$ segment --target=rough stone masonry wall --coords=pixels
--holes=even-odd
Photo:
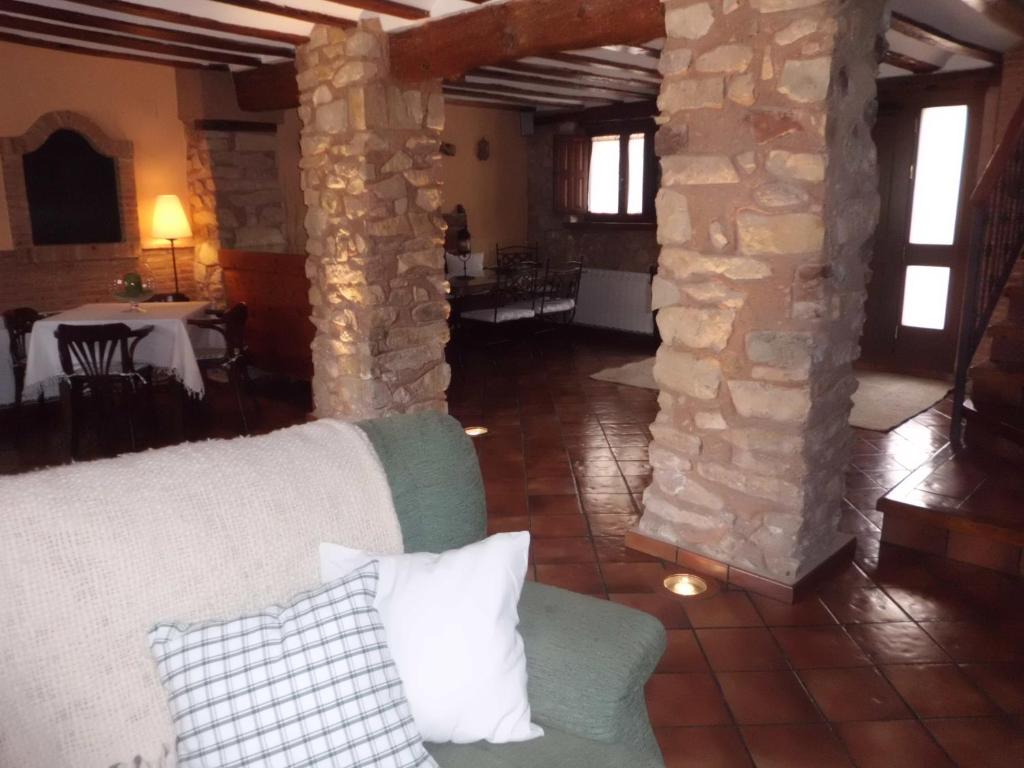
[[[317,25],[297,56],[302,132],[302,186],[307,206],[307,270],[316,336],[313,345],[315,402],[317,415],[356,418],[425,410],[445,410],[450,371],[443,358],[448,336],[443,250],[444,221],[438,213],[442,201],[440,139],[444,123],[444,106],[440,80],[417,85],[397,84],[389,78],[387,40],[378,22],[368,20],[352,31]]]
[[[269,132],[219,131],[187,128],[188,176],[195,254],[193,265],[195,282],[199,296],[218,302],[224,300],[224,289],[218,254],[220,248],[266,251],[283,251],[286,245],[284,233],[285,211],[277,170],[275,134]]]
[[[566,215],[554,211],[554,142],[556,133],[564,129],[575,130],[576,124],[570,123],[538,127],[536,132],[528,141],[529,162],[528,167],[528,242],[539,244],[542,255],[558,263],[581,261],[589,268],[647,273],[657,262],[659,250],[654,226],[639,225],[628,227],[588,227],[571,226]]]
[[[661,126],[657,141],[664,176],[657,203],[661,252],[653,299],[663,340],[654,371],[662,391],[650,454],[655,480],[645,495],[641,533],[790,584],[835,550],[844,470],[852,437],[847,420],[856,383],[850,364],[857,357],[871,239],[878,215],[875,150],[872,141],[877,53],[884,0],[666,0],[667,45],[662,55]]]

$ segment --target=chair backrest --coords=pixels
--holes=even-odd
[[[247,304],[239,302],[229,308],[219,318],[223,325],[223,331],[226,343],[226,356],[232,358],[242,354],[245,350],[245,334],[248,315]]]
[[[499,298],[499,303],[504,304],[526,300],[536,301],[539,284],[539,275],[540,267],[536,262],[524,262],[518,266],[499,268],[496,272],[496,292]]]
[[[540,259],[539,246],[535,244],[526,244],[528,245],[496,246],[496,253],[497,255],[496,264],[499,269],[519,267],[527,263],[540,264]]]
[[[127,325],[120,322],[111,324],[71,325],[59,324],[54,334],[58,342],[58,351],[62,369],[65,375],[93,379],[133,373],[134,369],[132,354],[135,342],[151,330],[152,326],[134,331]]]
[[[4,324],[9,336],[11,358],[15,366],[24,365],[27,359],[26,339],[36,321],[42,318],[42,314],[32,308],[22,307],[2,312]]]
[[[190,300],[189,297],[181,293],[157,293],[146,300],[146,303],[165,303],[186,302]]]

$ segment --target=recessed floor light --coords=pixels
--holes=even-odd
[[[464,429],[465,434],[471,437],[475,437],[482,436],[488,434],[488,428],[481,426],[471,426]]]
[[[670,576],[665,579],[663,583],[666,589],[677,595],[687,597],[691,597],[703,594],[708,590],[708,582],[699,576],[687,573],[678,573]]]

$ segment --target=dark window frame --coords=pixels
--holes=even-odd
[[[660,182],[660,166],[654,148],[657,126],[652,118],[583,122],[578,129],[575,137],[584,137],[589,141],[601,136],[618,136],[620,141],[619,192],[619,212],[612,214],[594,213],[589,210],[589,199],[584,209],[568,210],[559,206],[556,195],[556,212],[572,214],[568,225],[577,227],[626,226],[640,228],[656,225],[655,199]],[[629,157],[628,147],[630,136],[641,133],[645,136],[643,208],[642,213],[630,214],[625,212],[628,206]],[[585,182],[589,189],[589,161]]]

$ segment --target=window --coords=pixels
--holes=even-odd
[[[597,216],[642,216],[645,211],[645,183],[647,167],[647,135],[643,133],[625,133],[591,137],[587,212]]]
[[[953,245],[955,237],[968,118],[968,107],[964,105],[925,108],[921,111],[909,242],[918,245]]]
[[[657,187],[657,165],[653,150],[653,129],[646,126],[630,126],[630,130],[612,132],[597,130],[588,136],[558,136],[555,145],[555,211],[574,215],[577,222],[651,222],[655,219],[654,198]]]
[[[83,135],[68,129],[59,129],[52,133],[40,147],[23,155],[22,161],[27,199],[34,245],[116,243],[122,241],[117,175],[115,160],[96,151]]]
[[[913,265],[906,268],[901,324],[905,326],[925,329],[940,330],[945,329],[951,268],[946,267]]]

